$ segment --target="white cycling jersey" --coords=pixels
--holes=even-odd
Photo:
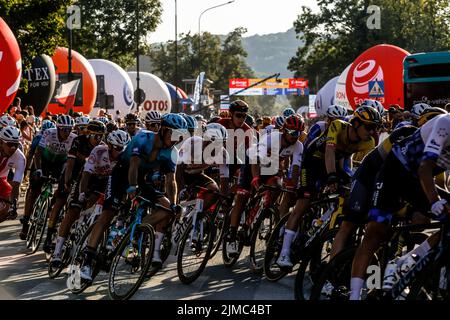
[[[20,149],[17,149],[12,156],[8,158],[0,156],[0,178],[6,178],[11,168],[14,170],[14,176],[13,181],[16,182],[21,183],[23,179],[26,166],[26,159],[23,153]]]
[[[71,132],[69,136],[66,140],[62,141],[59,140],[58,135],[57,128],[51,128],[43,132],[43,135],[39,143],[39,146],[45,149],[45,153],[47,153],[52,156],[67,156],[69,150],[70,150],[73,140],[77,135]]]
[[[192,136],[182,143],[179,153],[178,164],[202,164],[217,165],[219,168],[221,177],[229,177],[229,170],[227,165],[229,162],[229,155],[225,148],[220,144],[210,143],[207,147],[203,148],[203,138],[198,136]],[[190,169],[188,165],[184,172],[191,174],[201,173],[204,169]]]
[[[286,146],[288,147],[281,148],[282,133],[278,131],[273,131],[269,133],[271,134],[264,135],[260,137],[260,141],[257,145],[253,145],[249,150],[248,154],[250,159],[252,163],[256,163],[258,156],[260,160],[261,166],[269,166],[271,161],[273,150],[275,148],[277,148],[279,158],[286,158],[292,156],[292,166],[296,165],[300,167],[302,159],[303,151],[303,144],[298,140],[292,145]],[[277,145],[274,144],[273,141],[278,141]],[[277,161],[280,159],[276,159]]]
[[[117,160],[111,160],[109,154],[109,150],[107,145],[102,144],[95,147],[91,152],[89,157],[86,161],[84,168],[84,171],[90,173],[94,175],[103,176],[109,176],[111,173],[114,167],[117,163]]]

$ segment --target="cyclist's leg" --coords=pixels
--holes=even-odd
[[[228,237],[229,242],[234,242],[236,238],[237,229],[239,225],[241,219],[241,215],[247,202],[250,197],[251,181],[252,177],[251,168],[251,164],[245,164],[241,166],[241,170],[239,175],[237,192],[235,198],[235,203],[231,211],[230,227]]]

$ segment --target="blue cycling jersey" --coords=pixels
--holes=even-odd
[[[155,160],[154,161],[150,161],[151,152],[153,151],[156,134],[154,132],[147,130],[142,130],[134,136],[129,144],[128,144],[123,156],[124,160],[129,163],[132,156],[138,156],[141,160],[139,170],[142,171],[147,172],[151,170],[158,169],[165,172],[175,172],[178,154],[178,152],[175,147],[169,148],[163,148],[159,150]]]

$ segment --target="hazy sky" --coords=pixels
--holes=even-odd
[[[302,5],[310,6],[314,11],[317,7],[315,0],[235,0],[234,2],[208,11],[204,13],[201,19],[201,30],[210,32],[214,34],[226,34],[236,28],[241,26],[247,28],[248,32],[244,36],[250,36],[256,34],[265,34],[279,32],[283,32],[291,28],[299,13]],[[198,32],[198,23],[201,12],[213,6],[228,2],[230,0],[177,0],[178,30],[178,34],[190,32],[193,34]],[[151,43],[156,42],[162,42],[175,39],[175,0],[161,0],[163,7],[162,22],[154,33],[150,34],[149,39]]]

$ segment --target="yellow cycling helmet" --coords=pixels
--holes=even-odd
[[[418,126],[420,127],[426,123],[428,121],[439,115],[443,114],[447,114],[447,111],[441,108],[437,107],[432,107],[425,109],[420,115],[417,122]]]

